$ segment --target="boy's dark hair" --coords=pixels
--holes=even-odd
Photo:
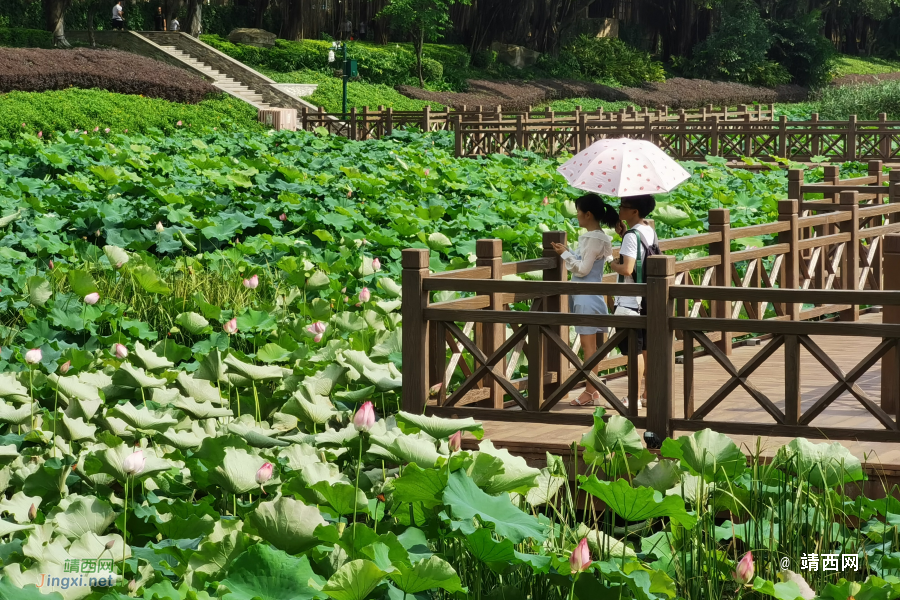
[[[653,195],[646,194],[644,195],[633,196],[622,198],[622,204],[637,210],[642,219],[647,217],[655,208],[656,203]]]
[[[575,207],[585,213],[591,213],[598,222],[609,228],[613,228],[619,222],[618,212],[611,206],[605,203],[605,201],[596,194],[587,194],[575,200]]]

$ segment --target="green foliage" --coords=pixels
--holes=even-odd
[[[225,129],[235,127],[252,130],[262,130],[256,119],[256,111],[246,103],[225,95],[203,101],[196,105],[183,104],[136,96],[119,94],[98,90],[72,89],[37,93],[25,92],[13,92],[0,96],[0,138],[14,137],[24,132],[35,135],[40,131],[45,136],[51,136],[56,132],[99,128],[100,132],[107,128],[116,133],[127,131],[135,133],[148,133],[156,129],[171,134],[184,128],[194,131],[210,130],[214,127]]]
[[[607,101],[595,98],[571,98],[563,100],[555,100],[545,105],[535,108],[539,109],[547,107],[554,111],[575,111],[577,106],[581,106],[583,111],[594,111],[601,107],[605,111],[613,112],[634,105],[634,102],[620,101]]]
[[[48,31],[31,29],[13,28],[0,28],[0,47],[39,48],[52,48],[53,44],[52,33]]]
[[[805,86],[817,88],[827,84],[831,76],[835,52],[833,44],[821,34],[823,25],[821,15],[817,12],[812,12],[772,24],[773,44],[768,56],[787,70],[795,83]]]
[[[476,51],[472,58],[472,66],[481,69],[487,69],[497,61],[497,52],[487,49]]]
[[[841,54],[836,56],[833,68],[833,72],[836,77],[853,74],[872,74],[876,75],[885,73],[900,72],[900,60],[894,60],[876,57],[858,56]]]
[[[661,63],[652,60],[649,54],[633,48],[616,38],[600,38],[582,35],[562,48],[558,62],[550,67],[551,72],[556,72],[560,76],[572,76],[574,72],[581,78],[602,83],[610,83],[614,85],[635,86],[648,81],[665,81],[665,74]]]
[[[723,79],[742,83],[772,86],[790,81],[790,75],[784,67],[767,59],[767,54],[772,44],[772,36],[755,3],[751,0],[729,0],[722,11],[722,21],[712,34],[694,48],[688,69],[695,77],[711,79]]]
[[[433,82],[440,82],[443,78],[443,65],[439,62],[433,59],[425,58],[422,62],[423,77],[426,81]]]
[[[893,80],[871,85],[862,85],[835,87],[826,87],[817,95],[815,104],[822,119],[836,119],[844,120],[854,113],[860,120],[877,120],[880,113],[887,113],[889,119],[900,119],[900,80]]]

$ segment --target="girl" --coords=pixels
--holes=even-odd
[[[611,228],[616,227],[619,222],[618,212],[594,194],[588,194],[577,199],[575,203],[579,225],[587,231],[579,236],[577,253],[572,253],[565,245],[553,243],[554,250],[561,256],[572,275],[572,281],[591,282],[602,282],[605,264],[613,261],[611,239],[601,230],[601,225]],[[570,312],[576,314],[608,315],[608,310],[604,298],[598,295],[578,295],[569,297]],[[576,326],[574,331],[581,336],[581,343],[586,360],[594,354],[597,348],[596,333],[606,333],[609,329],[605,327]],[[601,398],[599,393],[588,380],[585,391],[576,399],[569,403],[573,406],[585,406],[592,405]]]

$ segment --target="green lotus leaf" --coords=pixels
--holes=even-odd
[[[393,501],[408,503],[421,502],[428,508],[432,508],[441,504],[443,492],[447,484],[447,477],[445,469],[423,469],[412,463],[403,468],[402,475],[393,481]]]
[[[480,528],[465,537],[464,542],[471,555],[483,562],[496,572],[501,573],[507,569],[510,563],[515,562],[515,545],[508,539],[498,541],[494,539],[490,529]]]
[[[204,439],[210,436],[196,423],[194,423],[191,430],[174,430],[170,429],[160,433],[159,438],[166,443],[180,450],[192,450],[200,447]]]
[[[368,256],[362,255],[361,265],[358,271],[359,277],[365,277],[373,274],[376,272],[373,263],[374,258]]]
[[[220,578],[224,573],[226,568],[233,566],[234,560],[250,547],[265,548],[264,544],[254,544],[250,537],[242,531],[243,521],[239,520],[228,520],[220,519],[215,522],[213,531],[201,544],[198,550],[189,556],[187,570],[184,576],[185,581],[194,588],[203,587],[200,582],[212,578]],[[273,548],[271,552],[279,552]],[[238,596],[237,598],[251,598]]]
[[[621,541],[599,530],[590,528],[583,523],[579,523],[574,535],[578,540],[587,538],[589,547],[593,556],[602,557],[621,558],[637,558],[636,552],[631,548]]]
[[[119,444],[114,447],[100,450],[90,453],[89,457],[85,459],[85,472],[89,475],[103,473],[112,476],[116,481],[125,482],[128,478],[122,467],[123,461],[136,450],[126,444]],[[163,458],[158,457],[154,448],[143,448],[143,452],[145,460],[144,470],[136,477],[141,479],[174,467],[175,463]]]
[[[129,257],[126,251],[120,247],[109,245],[103,246],[103,251],[111,265],[117,268],[121,265],[128,263]]]
[[[92,293],[100,291],[91,275],[83,270],[73,270],[68,272],[68,278],[69,286],[76,295],[82,298]]]
[[[389,278],[379,278],[377,285],[384,293],[384,295],[390,298],[397,298],[401,296],[402,292],[401,286]]]
[[[343,353],[341,362],[361,374],[363,378],[372,384],[380,391],[388,391],[400,388],[402,384],[402,375],[392,363],[384,364],[374,363],[363,351],[350,350]]]
[[[549,468],[542,468],[535,481],[535,486],[530,489],[526,492],[524,497],[527,503],[532,506],[542,506],[548,504],[556,498],[556,495],[566,482],[566,478],[552,473]]]
[[[48,280],[39,276],[32,276],[27,279],[28,298],[32,305],[37,306],[43,306],[49,300],[53,293],[52,288]]]
[[[445,235],[439,232],[434,232],[428,236],[426,243],[430,249],[436,252],[441,252],[452,246],[451,240]]]
[[[8,536],[11,534],[21,531],[31,530],[35,526],[28,524],[15,524],[4,520],[0,520],[0,536]]]
[[[642,440],[631,421],[618,415],[612,415],[607,423],[603,418],[606,411],[602,408],[596,408],[593,415],[594,424],[590,431],[582,435],[581,446],[596,453],[604,455],[622,451],[634,455],[642,452],[644,448]]]
[[[673,488],[677,483],[679,479],[679,472],[675,462],[670,460],[663,460],[646,467],[636,475],[633,481],[634,485],[648,487],[663,493]]]
[[[53,523],[58,531],[70,539],[76,539],[89,532],[100,535],[112,524],[116,517],[116,513],[109,504],[94,496],[70,495],[64,498],[47,514],[47,519]]]
[[[388,576],[398,588],[407,594],[414,594],[437,588],[443,589],[450,593],[465,592],[466,588],[462,587],[459,576],[448,562],[436,556],[431,557],[417,562],[411,566],[401,563],[397,566],[397,571],[388,573]]]
[[[135,367],[126,362],[121,364],[119,368],[114,374],[112,380],[114,385],[131,388],[161,388],[167,385],[166,379],[158,379],[147,375],[143,368]]]
[[[482,425],[470,417],[462,419],[451,419],[421,415],[401,411],[394,415],[398,426],[405,434],[412,434],[422,431],[436,439],[445,439],[459,431],[471,432],[477,439],[482,439],[484,432]]]
[[[320,544],[315,532],[317,526],[327,524],[316,507],[308,506],[297,500],[286,497],[279,497],[272,501],[262,502],[249,516],[249,520],[262,538],[277,548],[291,554],[300,554]]]
[[[136,429],[163,431],[178,423],[178,420],[167,411],[153,410],[142,406],[138,407],[129,403],[126,403],[115,406],[107,411],[107,416],[119,418],[123,420],[128,425]]]
[[[318,396],[329,396],[337,383],[342,380],[348,368],[336,363],[331,363],[324,369],[319,371],[313,375],[306,377],[303,381],[301,389],[306,391],[306,399],[312,399]]]
[[[198,402],[191,398],[181,396],[175,401],[174,406],[194,418],[201,419],[225,417],[229,417],[233,415],[232,411],[228,408],[216,405],[209,402]]]
[[[315,395],[308,401],[301,393],[296,393],[284,406],[282,410],[286,413],[294,416],[308,424],[313,425],[322,425],[327,423],[334,417],[339,414],[330,400],[325,396]]]
[[[798,438],[779,448],[773,464],[779,469],[808,478],[812,485],[822,488],[829,488],[866,479],[861,463],[847,448],[839,443],[821,443],[815,444],[804,438]]]
[[[650,488],[642,487],[634,488],[625,479],[620,479],[613,482],[599,481],[594,474],[588,478],[581,477],[582,482],[580,488],[588,493],[601,499],[612,511],[625,520],[630,522],[641,521],[651,518],[667,517],[689,529],[696,523],[696,517],[685,512],[684,500],[677,496],[670,496],[664,497],[658,492]]]
[[[3,570],[5,577],[0,579],[0,600],[67,600],[62,594],[54,591],[42,592],[37,583],[25,583],[20,573],[21,565],[14,563],[14,565],[10,565]],[[40,579],[41,575],[35,574],[41,584]],[[6,569],[12,569],[9,573]]]
[[[254,544],[238,557],[228,566],[227,577],[221,581],[222,585],[231,591],[223,596],[223,600],[311,600],[328,598],[320,590],[326,581],[314,572],[307,556],[295,557],[263,544]]]
[[[373,561],[358,559],[349,562],[342,566],[328,581],[322,589],[330,597],[336,600],[364,600],[381,582],[387,574],[378,567]]]
[[[42,500],[41,496],[27,496],[24,492],[18,491],[9,498],[3,498],[0,502],[0,513],[6,513],[12,516],[15,522],[20,524],[29,522],[28,512],[31,506],[40,507]]]
[[[687,467],[693,475],[702,475],[707,482],[719,480],[733,480],[746,470],[746,456],[736,444],[724,434],[705,429],[694,433],[690,436],[683,436],[677,439],[665,439],[660,453],[666,457],[679,459],[683,465]]]
[[[170,294],[171,290],[160,278],[158,274],[148,265],[141,265],[131,270],[131,274],[133,278],[147,293],[154,294]]]
[[[18,380],[14,372],[0,373],[0,397],[13,402],[22,403],[30,402],[29,389],[22,384]]]
[[[174,363],[164,356],[160,356],[151,350],[146,348],[140,341],[135,343],[135,349],[133,354],[147,371],[153,371],[162,370],[174,367]]]
[[[286,376],[291,374],[291,370],[275,366],[261,366],[245,363],[239,360],[234,356],[229,354],[225,359],[224,363],[230,370],[247,379],[254,381],[279,380]]]
[[[225,402],[218,389],[206,380],[197,376],[197,374],[191,375],[182,371],[177,374],[175,382],[185,395],[201,403],[205,403],[224,404]]]
[[[457,520],[461,531],[467,535],[474,532],[473,521],[476,517],[484,523],[492,525],[497,534],[508,539],[517,544],[527,539],[532,539],[539,542],[546,539],[546,527],[535,517],[525,513],[510,503],[508,496],[490,496],[480,489],[471,478],[461,471],[451,473],[446,490],[443,494],[443,503],[449,507],[452,517]]]
[[[319,463],[320,459],[315,447],[307,443],[297,442],[278,450],[278,458],[287,460],[287,466],[292,470],[299,470],[305,465]]]
[[[210,506],[214,499],[210,496],[206,496],[198,503],[182,500],[171,500],[159,502],[155,506],[156,514],[153,518],[160,533],[170,539],[178,539],[204,537],[213,532],[216,522],[221,516]]]
[[[536,486],[540,470],[528,466],[524,458],[511,455],[508,450],[495,448],[490,440],[483,440],[479,446],[479,455],[486,455],[495,459],[489,463],[480,461],[478,454],[472,472],[472,478],[479,482],[479,486],[486,492],[493,495],[505,492],[512,492],[525,493]],[[501,468],[497,468],[498,461]]]
[[[82,381],[75,377],[65,377],[54,374],[50,374],[46,377],[53,387],[68,398],[72,398],[92,402],[101,399],[100,392],[98,387]]]
[[[105,535],[99,535],[90,531],[83,534],[69,546],[67,551],[71,557],[75,558],[92,560],[100,557],[112,559],[116,562],[121,562],[123,543],[122,536],[117,534]],[[130,545],[125,547],[125,551],[126,559],[132,557],[132,551]],[[116,552],[112,552],[106,549],[106,544],[112,541]]]
[[[83,418],[72,419],[63,413],[61,418],[62,426],[60,433],[65,440],[72,441],[80,441],[86,439],[91,440],[95,440],[96,426],[85,422]]]
[[[230,494],[243,494],[260,488],[255,478],[257,472],[265,460],[240,448],[229,447],[224,449],[224,459],[218,464],[210,465],[209,480]],[[269,485],[275,486],[279,481],[277,474],[270,480]]]
[[[395,355],[402,352],[402,328],[398,328],[392,331],[383,331],[377,336],[375,345],[373,347],[370,356],[374,358],[389,358],[392,354]]]
[[[193,335],[198,335],[210,331],[209,322],[201,315],[195,312],[186,312],[178,314],[175,318],[175,323],[183,328]]]
[[[353,313],[345,311],[337,314],[332,320],[332,324],[339,330],[349,333],[363,331],[368,329],[369,325],[359,313]]]
[[[441,456],[436,449],[434,440],[425,434],[407,435],[398,435],[391,433],[381,435],[371,435],[372,448],[368,451],[373,454],[379,454],[379,448],[386,449],[390,456],[397,457],[401,463],[414,463],[422,467],[429,468],[434,467]]]
[[[16,408],[6,402],[0,401],[0,422],[9,423],[15,425],[21,425],[25,423],[30,423],[33,416],[34,409],[32,403],[24,404]]]
[[[308,289],[314,291],[324,289],[330,285],[330,280],[327,274],[320,270],[316,270],[307,281],[306,285]]]
[[[200,363],[200,366],[194,375],[196,379],[222,383],[227,383],[228,380],[226,376],[227,370],[221,353],[217,348],[213,348]]]

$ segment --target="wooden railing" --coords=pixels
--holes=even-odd
[[[735,121],[750,122],[772,120],[774,113],[774,105],[754,106],[740,105],[734,111],[724,106],[717,110],[711,105],[695,110],[677,110],[628,107],[615,111],[605,111],[601,108],[591,111],[583,111],[579,105],[575,111],[530,110],[520,111],[504,111],[500,106],[488,107],[482,106],[464,107],[460,110],[432,110],[428,107],[420,111],[398,111],[380,106],[378,110],[351,108],[347,114],[327,113],[320,107],[319,112],[303,109],[298,113],[298,128],[311,131],[318,127],[324,127],[331,133],[356,140],[377,139],[389,134],[396,128],[415,127],[423,131],[452,131],[457,120],[468,123],[496,122],[514,126],[519,122],[540,123],[547,127],[575,128],[580,123],[642,123],[648,119],[652,122],[696,122],[715,118],[727,122]]]
[[[589,423],[590,415],[550,411],[586,378],[599,390],[608,404],[639,426],[667,436],[674,429],[694,429],[713,426],[724,432],[835,438],[851,436],[847,430],[810,429],[809,422],[844,391],[850,391],[886,429],[853,431],[851,438],[900,441],[896,419],[898,400],[897,340],[900,336],[900,290],[900,276],[900,235],[900,187],[900,170],[890,171],[888,188],[879,184],[881,174],[848,182],[837,180],[827,192],[810,185],[793,186],[800,197],[780,201],[778,222],[732,229],[727,209],[710,210],[708,233],[660,241],[661,250],[668,252],[706,247],[708,255],[681,261],[670,255],[649,260],[647,284],[617,284],[611,274],[601,283],[568,283],[566,269],[552,248],[552,242],[565,242],[565,232],[545,232],[542,258],[503,264],[501,240],[478,240],[475,268],[430,274],[428,250],[412,249],[403,252],[403,400],[404,410],[494,419],[557,423]],[[614,370],[634,363],[636,356],[610,356],[626,338],[633,355],[635,334],[641,329],[648,333],[649,404],[646,416],[637,415],[638,371],[627,369],[629,402],[627,409],[591,369]],[[884,339],[850,374],[842,374],[809,335],[877,336]],[[647,316],[601,316],[568,314],[568,294],[647,296]],[[838,383],[806,413],[800,413],[797,351],[802,345],[838,378]],[[737,387],[743,387],[774,418],[774,425],[710,423],[703,418]],[[746,377],[783,344],[787,350],[785,412],[747,382]],[[693,376],[694,347],[707,352],[725,368],[730,378],[718,393],[695,407]],[[569,327],[581,325],[613,328],[593,356],[579,359],[577,344],[570,344]],[[774,338],[740,370],[730,362],[733,340],[747,334],[772,334]],[[882,370],[883,394],[880,408],[853,383],[880,359],[886,365]],[[684,364],[684,419],[672,419],[674,354],[681,353]],[[858,323],[860,305],[885,305],[885,326]],[[776,234],[773,245],[732,251],[732,240]],[[453,291],[476,295],[432,304],[432,292]],[[544,281],[502,281],[504,275],[541,272]],[[825,193],[826,200],[806,202],[805,193]],[[807,322],[838,313],[840,322]],[[530,303],[529,310],[507,310],[512,303]],[[527,360],[527,377],[523,373],[522,356]]]
[[[900,163],[900,121],[887,121],[885,113],[876,121],[858,121],[854,115],[846,121],[819,121],[817,114],[809,121],[790,122],[783,116],[777,121],[752,121],[745,115],[744,119],[724,121],[716,117],[692,122],[682,116],[677,122],[654,120],[650,118],[626,122],[588,120],[583,114],[577,123],[562,124],[518,117],[515,122],[503,120],[475,122],[458,119],[453,125],[455,136],[455,151],[457,156],[480,156],[497,153],[507,154],[517,150],[526,150],[547,155],[576,154],[600,139],[625,137],[652,141],[675,159],[704,161],[707,155],[729,159],[782,157],[798,161],[809,161],[817,155],[832,160],[846,161],[876,159]]]

